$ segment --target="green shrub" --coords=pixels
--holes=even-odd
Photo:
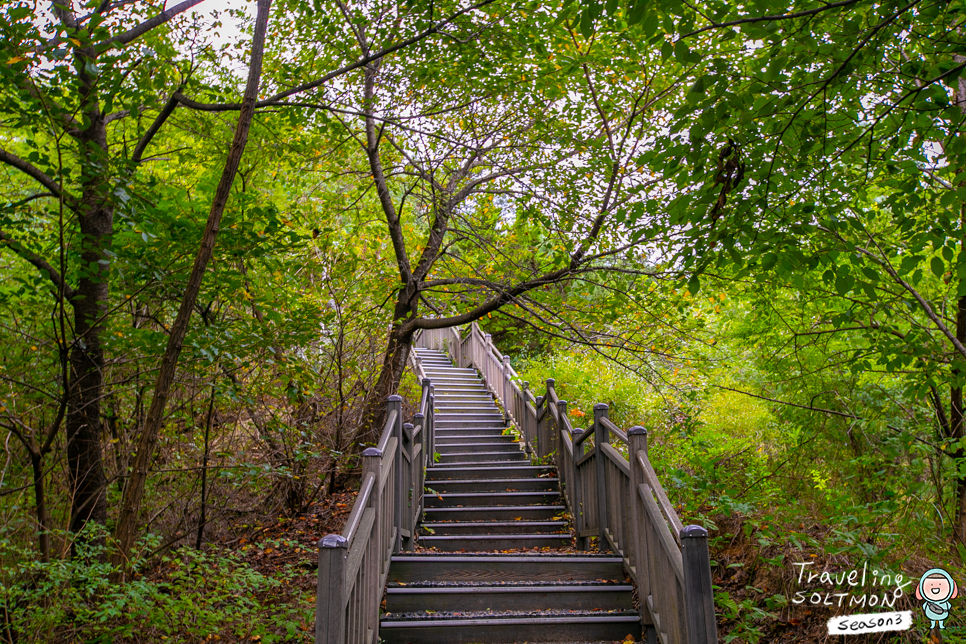
[[[76,541],[76,556],[44,563],[34,560],[31,553],[15,546],[5,535],[0,534],[0,610],[6,612],[9,630],[17,635],[17,642],[140,642],[144,641],[201,642],[215,636],[224,641],[309,642],[311,637],[301,627],[312,622],[312,606],[289,584],[296,573],[292,567],[284,568],[271,578],[255,570],[232,551],[218,547],[199,551],[183,547],[162,558],[152,570],[139,554],[133,562],[133,569],[143,575],[119,584],[109,580],[116,568],[105,562],[107,551],[94,540]],[[151,537],[140,544],[142,554],[158,547],[157,537]],[[278,600],[288,594],[287,602]]]

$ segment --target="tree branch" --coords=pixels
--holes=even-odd
[[[63,197],[65,201],[72,209],[76,207],[77,203],[77,199],[67,193],[62,191],[60,186],[55,180],[39,169],[16,155],[0,148],[0,161],[17,169],[34,179],[52,193],[58,198]]]
[[[72,300],[75,294],[74,289],[64,283],[63,279],[59,272],[42,257],[26,248],[20,243],[1,230],[0,233],[0,242],[8,247],[14,252],[47,276],[56,288],[58,293],[63,292],[68,301]]]
[[[168,100],[158,115],[138,143],[132,155],[132,161],[139,164],[145,150],[162,126],[175,110],[179,102],[177,96],[179,92],[177,90]]]
[[[494,2],[496,0],[482,0],[482,1],[463,9],[440,21],[431,27],[410,38],[385,48],[373,54],[366,55],[357,61],[330,72],[315,80],[279,93],[256,103],[256,108],[276,105],[280,101],[290,96],[314,89],[335,78],[349,72],[363,67],[401,49],[405,48],[439,32],[443,27],[465,14]],[[194,101],[178,93],[176,98],[184,105],[192,109],[207,111],[235,111],[241,108],[241,103],[206,104]]]
[[[119,45],[125,45],[155,28],[169,21],[176,16],[204,1],[205,0],[185,0],[179,4],[162,12],[156,16],[145,21],[131,29],[121,34],[116,35],[96,45],[97,50],[103,50],[102,48]]]
[[[711,30],[725,28],[733,26],[763,22],[769,22],[793,19],[803,17],[808,17],[834,9],[846,7],[857,4],[860,0],[843,0],[839,2],[830,3],[814,9],[787,14],[777,14],[762,16],[744,18],[722,23],[715,23],[682,35],[676,40],[681,40]]]

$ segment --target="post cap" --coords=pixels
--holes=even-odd
[[[557,405],[559,407],[563,407],[567,405],[567,401],[563,400],[558,400]]]
[[[539,396],[536,398],[536,402],[537,406],[542,405],[544,400],[544,396]]]
[[[648,432],[647,433],[647,429],[641,426],[633,426],[627,430],[627,436],[636,435],[642,435],[646,436]]]
[[[550,378],[546,380],[546,386],[549,388],[553,388],[555,385],[555,379],[551,378]]]
[[[408,423],[403,423],[403,427],[411,430],[413,427],[413,425],[414,424],[406,422]]]
[[[401,396],[397,394],[392,394],[394,395],[391,395],[387,398],[387,402],[402,402],[402,398]]]
[[[597,403],[593,406],[594,411],[605,411],[609,408],[607,404],[605,403]]]
[[[581,428],[573,428],[572,433],[575,436],[579,436],[583,434],[585,430]]]
[[[362,452],[362,456],[367,457],[383,457],[383,451],[376,447],[369,447]]]
[[[680,539],[691,538],[707,538],[708,534],[707,530],[704,527],[696,525],[688,525],[681,530],[680,535]]]
[[[421,380],[421,385],[425,387],[431,385],[431,379],[429,378],[425,378]]]
[[[425,417],[424,413],[418,412],[414,414],[414,419],[424,419]]]
[[[318,548],[347,548],[348,544],[347,540],[342,535],[336,534],[330,534],[323,537],[318,543]]]

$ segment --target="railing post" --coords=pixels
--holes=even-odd
[[[435,432],[435,386],[430,382],[428,411],[429,411],[428,423],[430,432],[427,438],[429,445],[429,452],[427,457],[430,464],[435,466],[435,441],[436,437]]]
[[[418,412],[414,415],[414,425],[421,426],[420,439],[420,457],[418,461],[414,461],[412,503],[412,532],[410,542],[415,550],[416,528],[424,501],[425,471],[427,464],[428,427],[424,413]]]
[[[532,444],[535,440],[534,424],[529,415],[527,406],[528,400],[529,382],[524,380],[521,384],[522,408],[520,411],[521,420],[520,418],[522,432],[525,438],[525,449],[528,460],[531,460],[533,455]]]
[[[598,525],[599,532],[598,539],[598,550],[609,549],[609,544],[607,540],[606,531],[609,525],[608,516],[608,499],[606,463],[603,445],[609,443],[609,432],[601,422],[601,418],[606,418],[608,414],[608,406],[604,403],[596,403],[594,407],[594,431],[595,463],[597,487]],[[616,541],[617,535],[612,533],[611,537]]]
[[[548,412],[544,407],[544,403],[546,399],[544,396],[538,396],[535,401],[535,410],[536,414],[535,421],[535,429],[537,452],[537,458],[543,458],[547,451],[544,442],[545,428],[547,424],[547,418]],[[541,418],[541,411],[542,407],[544,412]]]
[[[629,554],[631,572],[637,584],[640,598],[642,625],[654,632],[653,621],[647,606],[647,599],[651,592],[651,581],[649,576],[648,557],[646,549],[649,545],[644,542],[643,508],[639,490],[644,481],[643,472],[637,458],[638,452],[642,451],[647,455],[647,430],[641,426],[635,426],[628,429],[629,483],[628,497],[630,501],[630,515],[628,533],[625,537],[624,551]]]
[[[371,497],[371,506],[376,511],[374,533],[378,542],[379,560],[385,559],[388,567],[388,553],[387,548],[391,545],[384,541],[388,534],[385,527],[389,518],[384,516],[383,505],[383,491],[380,484],[381,479],[382,461],[383,452],[375,447],[369,447],[362,452],[362,479],[363,483],[370,473],[376,476]],[[376,621],[378,621],[378,612],[376,612]],[[386,571],[379,569],[380,574]]]
[[[716,644],[717,639],[707,530],[700,526],[690,525],[682,529],[680,533],[684,579],[684,593],[687,629],[687,644]]]
[[[556,436],[550,432],[549,421],[544,423],[544,436],[547,438],[546,443],[546,450],[541,452],[541,456],[548,454],[553,451],[562,449],[563,442],[561,437]],[[545,385],[546,389],[545,404],[549,406],[553,400],[552,391],[556,396],[555,387],[555,380],[551,378],[546,380]]]
[[[397,440],[395,454],[395,468],[394,493],[395,497],[393,523],[396,530],[396,537],[393,552],[398,553],[402,548],[402,528],[403,502],[405,498],[403,487],[403,456],[402,452],[403,436],[401,412],[402,398],[398,395],[390,395],[387,400],[387,417],[396,411],[396,418],[392,432]]]
[[[502,374],[502,387],[505,422],[509,423],[511,414],[511,410],[510,408],[512,403],[508,391],[509,378],[508,359],[506,355],[503,355],[501,360]]]
[[[405,488],[403,492],[403,501],[402,526],[408,535],[403,534],[402,545],[403,550],[410,551],[414,549],[413,537],[414,513],[417,493],[414,486],[415,470],[419,466],[414,459],[415,446],[412,437],[414,426],[410,423],[403,423],[401,435],[404,437],[403,455],[408,454],[408,460],[404,459],[406,466],[403,481]]]
[[[324,537],[318,542],[319,556],[316,613],[315,640],[316,644],[345,644],[345,588],[346,558],[348,543],[342,535],[331,534]]]
[[[414,413],[413,426],[421,426],[421,457],[418,466],[421,468],[426,467],[427,462],[426,455],[428,439],[428,430],[426,418],[424,414],[420,412]]]
[[[455,339],[454,353],[453,357],[455,364],[456,368],[461,368],[462,357],[461,344],[461,336],[459,330],[453,327],[452,331],[454,335]]]

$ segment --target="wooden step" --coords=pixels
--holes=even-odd
[[[559,481],[555,478],[547,478],[531,477],[529,478],[482,479],[469,479],[439,480],[427,481],[427,486],[440,493],[455,492],[494,492],[534,490],[539,491],[558,491]]]
[[[509,506],[551,505],[559,504],[560,498],[560,493],[556,491],[519,491],[515,492],[455,493],[441,493],[437,495],[424,495],[425,508],[460,507]]]
[[[455,427],[457,428],[436,426],[436,439],[453,440],[464,437],[468,437],[491,438],[503,436],[512,437],[512,435],[504,433],[507,428],[502,426],[475,428]]]
[[[494,404],[482,405],[453,404],[441,406],[437,404],[435,414],[438,420],[448,420],[450,417],[458,414],[461,419],[469,419],[476,418],[481,415],[486,416],[494,416],[499,420],[503,420],[503,415]]]
[[[555,475],[555,469],[551,466],[520,464],[515,464],[511,467],[497,466],[491,465],[479,467],[468,467],[460,465],[444,465],[438,464],[426,470],[426,481],[453,480],[499,479],[531,477],[539,477],[544,474],[547,479]]]
[[[510,582],[515,581],[592,581],[600,579],[622,581],[626,579],[621,558],[610,554],[548,555],[514,555],[495,554],[473,555],[409,554],[392,555],[388,578],[390,582],[445,581],[455,582],[468,581]]]
[[[515,442],[475,443],[461,443],[436,442],[436,449],[442,454],[461,452],[481,453],[490,452],[505,452],[507,453],[520,452],[520,443]]]
[[[434,416],[437,423],[455,422],[464,423],[468,421],[482,421],[503,422],[503,416],[499,411],[494,411],[467,410],[456,413],[448,411],[439,411],[435,412]]]
[[[471,434],[464,436],[452,436],[447,434],[441,435],[437,431],[436,446],[447,445],[447,446],[459,444],[473,445],[484,444],[509,444],[520,445],[519,441],[515,436],[510,434],[484,435],[477,435]]]
[[[638,614],[631,610],[616,614],[573,613],[566,615],[480,615],[452,617],[441,617],[434,615],[429,618],[409,620],[393,620],[390,615],[381,622],[379,636],[387,644],[407,644],[415,642],[422,644],[490,644],[520,642],[574,642],[623,641],[629,634],[636,642],[641,640],[641,627]]]
[[[455,535],[497,533],[502,534],[568,534],[568,521],[492,521],[470,522],[459,521],[421,524],[422,534],[433,535]]]
[[[464,464],[468,466],[470,464],[493,463],[513,463],[526,462],[526,454],[518,450],[514,452],[466,452],[440,453],[439,464]]]
[[[546,584],[542,585],[468,584],[439,587],[427,587],[390,585],[386,592],[386,611],[390,613],[434,611],[537,611],[542,609],[595,611],[593,610],[633,610],[632,585],[594,583],[590,584]]]
[[[467,395],[465,396],[437,396],[435,398],[435,406],[439,409],[446,409],[470,407],[496,409],[492,398],[480,395],[474,396]]]
[[[480,534],[458,535],[431,535],[418,537],[418,542],[421,546],[447,552],[454,552],[463,551],[474,552],[540,548],[560,548],[572,545],[572,538],[570,534],[538,534]]]
[[[434,425],[438,430],[488,430],[499,429],[501,432],[507,428],[506,423],[502,420],[477,421],[455,420],[442,420],[436,419]]]
[[[453,521],[461,521],[480,522],[486,520],[511,521],[519,519],[543,521],[554,520],[554,517],[562,515],[565,511],[565,507],[561,505],[524,505],[520,506],[491,506],[469,507],[429,507],[424,509],[424,521],[430,522]]]

